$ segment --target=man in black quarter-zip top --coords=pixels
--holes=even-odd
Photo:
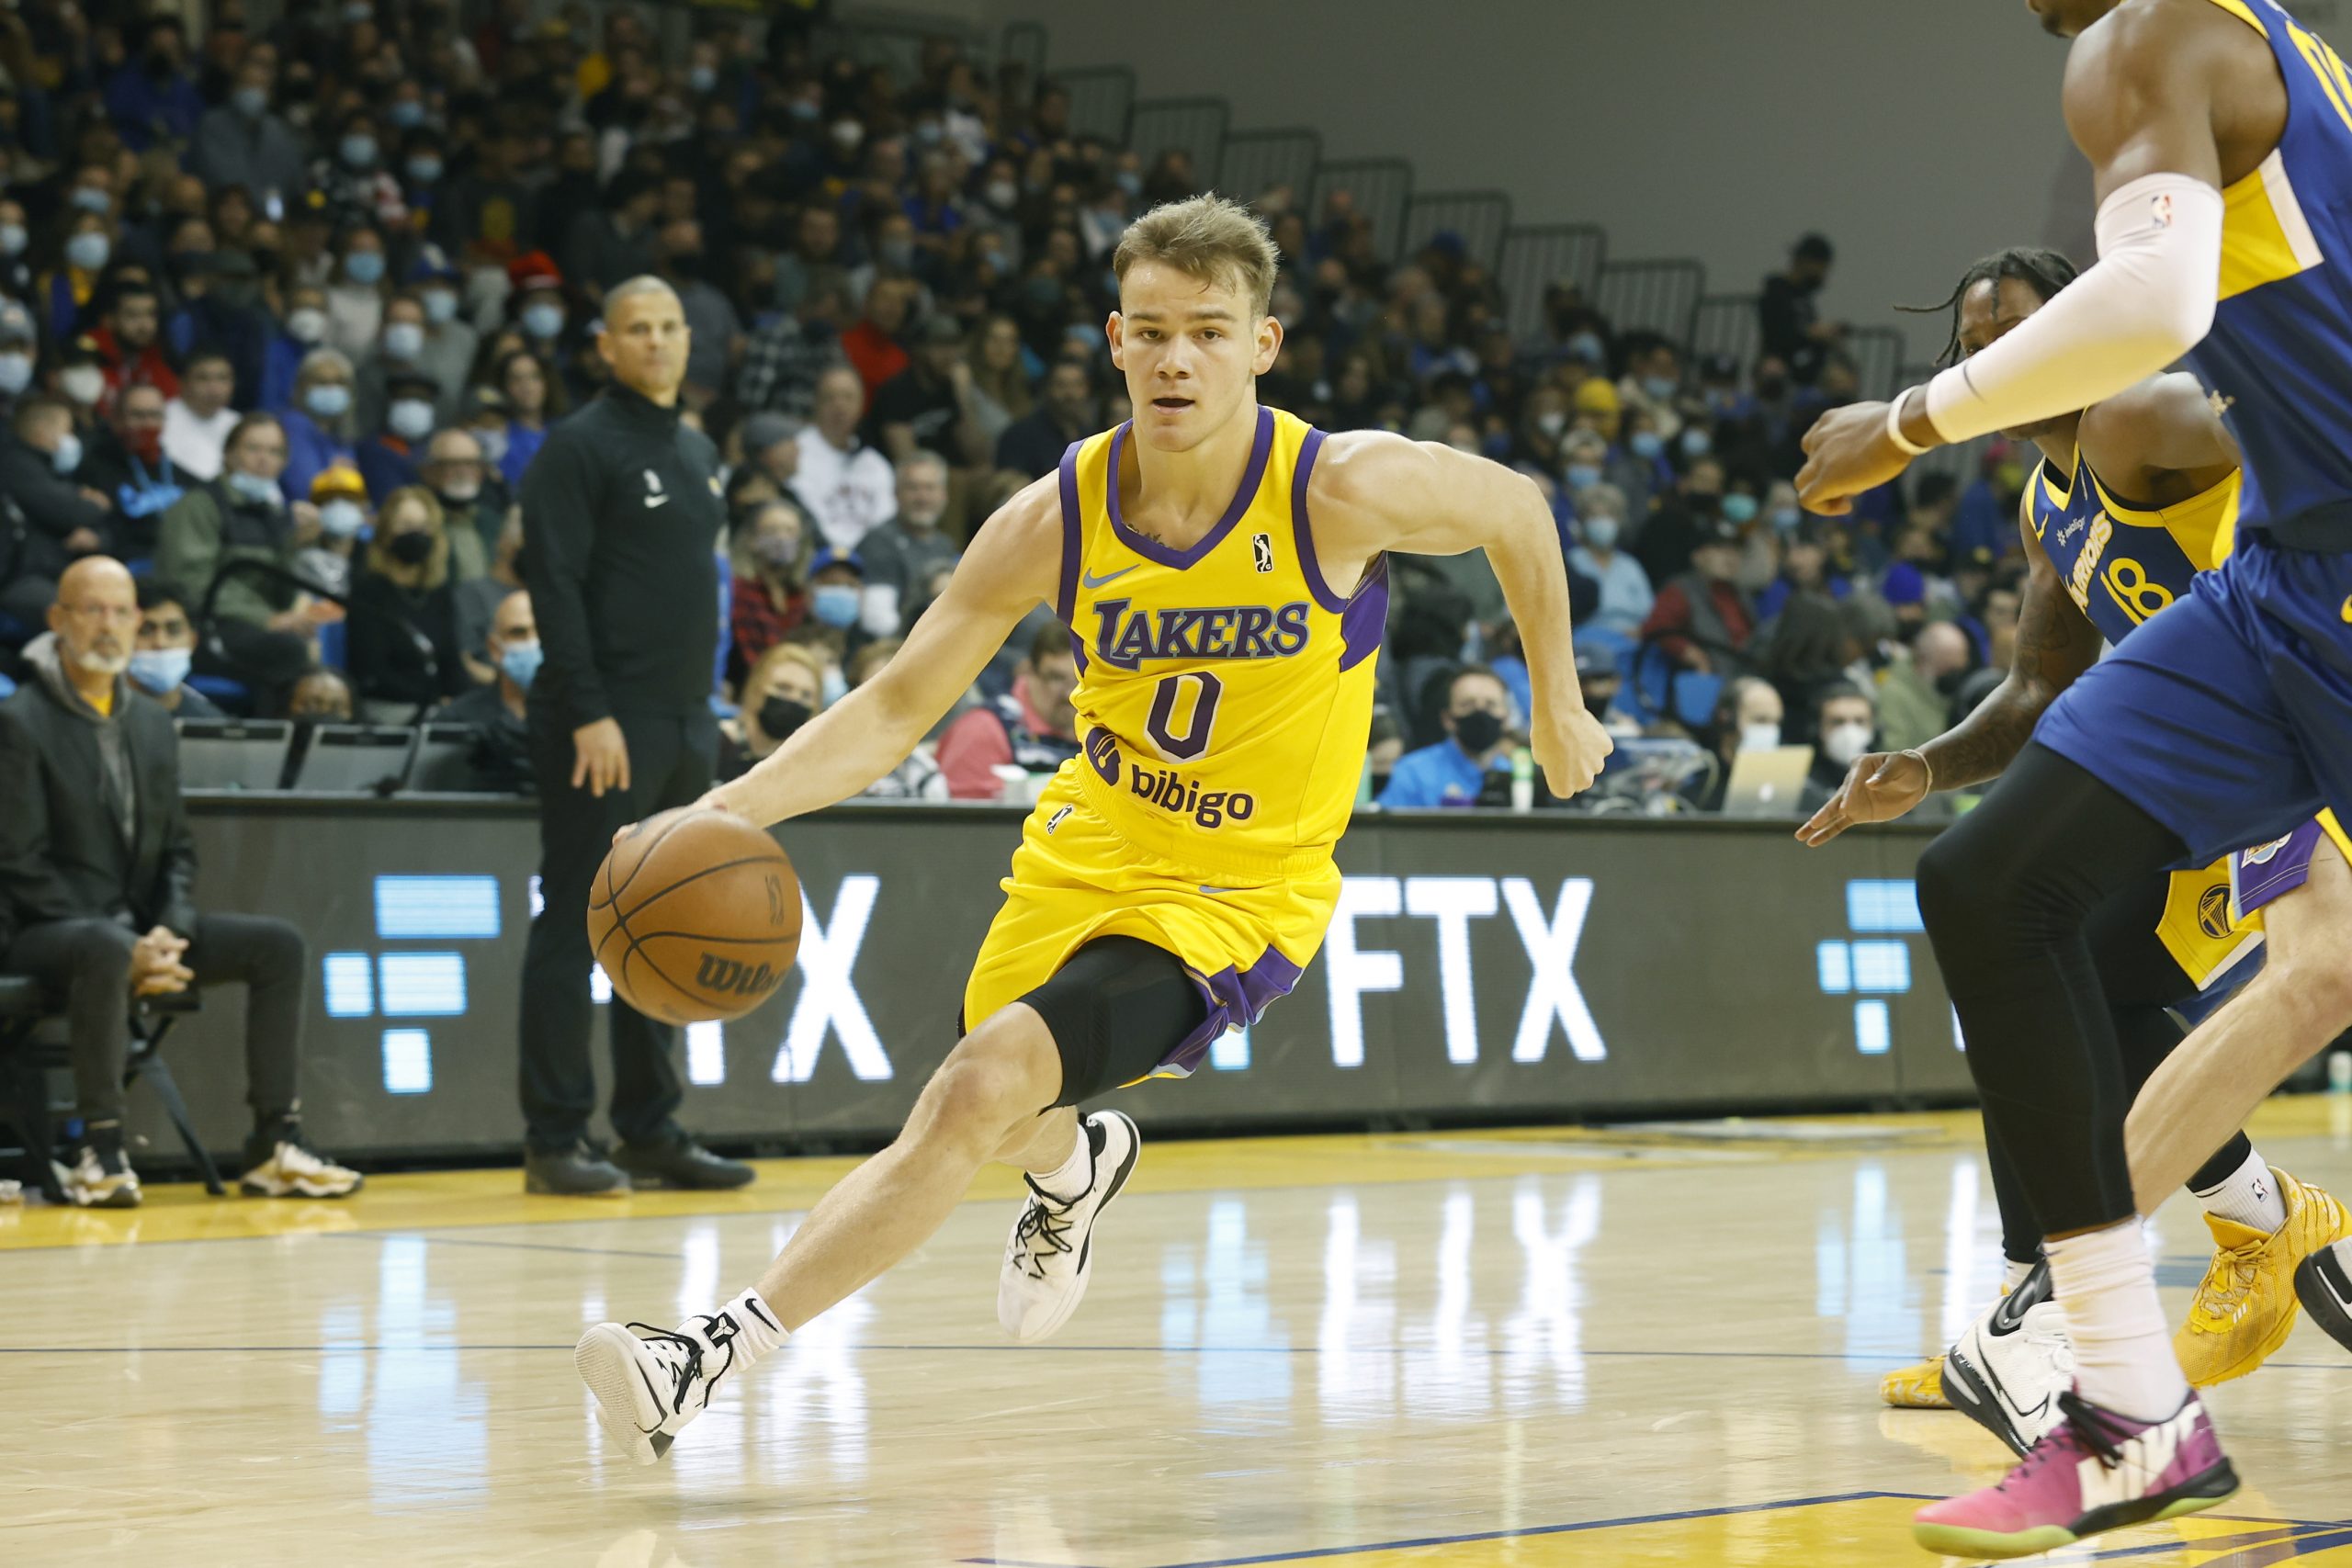
[[[585,1138],[596,1095],[590,1056],[592,956],[584,919],[590,885],[617,828],[698,798],[711,784],[717,730],[709,705],[718,628],[715,544],[725,516],[714,444],[679,419],[678,397],[691,341],[678,298],[667,284],[647,276],[628,280],[607,294],[600,345],[614,373],[608,389],[551,432],[522,479],[525,571],[545,657],[527,697],[527,722],[540,810],[542,908],[530,928],[522,987],[520,1092],[526,1130],[526,1190],[581,1196],[625,1192],[635,1183],[719,1189],[749,1183],[752,1170],[704,1151],[673,1120],[682,1097],[673,1029],[640,1015],[615,995],[607,1010],[614,1074],[610,1122],[621,1143],[608,1162]]]

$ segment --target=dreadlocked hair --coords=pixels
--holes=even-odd
[[[1922,314],[1951,313],[1951,327],[1947,344],[1934,363],[1939,367],[1950,366],[1961,358],[1959,308],[1970,290],[1979,283],[1991,281],[1996,288],[2003,278],[2014,278],[2026,283],[2044,304],[2077,277],[2078,270],[2069,258],[2056,251],[2035,247],[2011,247],[1984,256],[1969,266],[1947,299],[1932,305],[1896,305],[1897,310]]]

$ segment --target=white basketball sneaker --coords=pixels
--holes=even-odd
[[[674,1332],[642,1324],[601,1323],[589,1328],[575,1347],[575,1367],[597,1402],[596,1415],[605,1430],[635,1463],[650,1466],[666,1455],[678,1431],[707,1409],[717,1385],[737,1362],[732,1342],[740,1329],[730,1313],[724,1312],[690,1318]]]
[[[2063,1305],[2053,1299],[2047,1260],[2037,1263],[2023,1281],[1967,1331],[1947,1354],[1942,1375],[1943,1393],[1953,1407],[1971,1416],[2021,1457],[2063,1417],[2057,1397],[2073,1387],[2075,1362]]]
[[[1115,1110],[1091,1113],[1080,1123],[1091,1151],[1092,1179],[1084,1193],[1067,1202],[1046,1194],[1027,1178],[1031,1190],[1012,1232],[1001,1270],[998,1306],[1001,1325],[1015,1339],[1026,1342],[1043,1339],[1063,1326],[1084,1295],[1091,1269],[1091,1231],[1097,1215],[1123,1190],[1139,1153],[1140,1134],[1130,1118]]]

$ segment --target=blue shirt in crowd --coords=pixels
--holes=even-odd
[[[1385,808],[1422,808],[1476,805],[1481,792],[1484,770],[1451,736],[1442,742],[1405,754],[1397,761],[1377,802]]]

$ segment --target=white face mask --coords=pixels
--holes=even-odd
[[[59,377],[59,387],[71,400],[85,406],[94,406],[104,393],[106,386],[104,373],[99,367],[90,365],[76,365],[62,370]]]
[[[1768,750],[1777,748],[1781,742],[1781,726],[1776,722],[1760,722],[1743,725],[1740,731],[1739,751]]]
[[[1849,766],[1867,751],[1872,733],[1871,725],[1859,722],[1849,722],[1830,727],[1822,736],[1822,745],[1825,754],[1840,767]]]
[[[322,338],[327,324],[324,311],[316,308],[303,307],[291,311],[287,320],[287,331],[297,342],[314,344]]]

